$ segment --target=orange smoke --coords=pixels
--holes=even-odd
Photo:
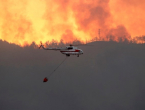
[[[109,41],[110,40],[118,41],[122,41],[126,40],[131,41],[138,43],[144,43],[145,40],[143,35],[145,35],[145,17],[144,13],[145,5],[145,1],[143,0],[137,1],[139,0],[128,0],[124,1],[120,0],[0,0],[0,39],[5,40],[11,43],[14,43],[21,46],[29,45],[33,42],[39,45],[40,41],[45,42],[49,41],[50,42],[54,40],[58,42],[62,40],[66,43],[75,41],[76,39],[82,42],[88,41],[92,39],[103,40]],[[98,33],[99,28],[100,30],[100,37]]]

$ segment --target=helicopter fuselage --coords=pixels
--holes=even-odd
[[[61,53],[66,55],[67,56],[73,55],[77,55],[78,57],[80,57],[78,56],[83,54],[83,51],[82,50],[77,48],[78,47],[72,46],[67,46],[64,48],[46,48],[41,44],[39,48],[41,48],[41,47],[45,50],[57,50],[55,51],[59,50]]]
[[[70,46],[66,47],[66,49],[63,49],[59,51],[63,54],[64,54],[68,56],[73,55],[78,55],[78,56],[83,54],[83,51],[82,50],[77,48],[77,47],[72,46],[68,47]]]

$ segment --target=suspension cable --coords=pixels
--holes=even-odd
[[[60,67],[67,58],[66,56],[65,59],[56,67],[48,77],[48,78]]]

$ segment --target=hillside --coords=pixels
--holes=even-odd
[[[49,75],[61,62],[65,57],[58,51],[48,51],[36,49],[33,44],[29,47],[22,48],[13,44],[9,44],[6,42],[0,41],[0,103],[0,109],[3,110],[21,109],[22,110],[43,110],[41,109],[60,110],[144,110],[145,108],[144,102],[145,102],[145,48],[145,44],[131,44],[111,42],[96,42],[90,43],[91,46],[79,46],[85,53],[79,57],[75,56],[71,56],[67,58],[67,59],[49,79],[48,83],[43,83],[42,81],[44,77]]]

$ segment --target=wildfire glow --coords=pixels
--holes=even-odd
[[[22,46],[29,45],[33,42],[39,45],[40,41],[44,42],[51,41],[55,40],[59,42],[61,39],[65,42],[63,43],[75,41],[76,39],[82,41],[80,42],[85,42],[95,38],[95,39],[100,40],[106,40],[106,41],[110,40],[119,41],[119,39],[131,41],[134,40],[138,43],[144,43],[145,40],[144,37],[135,37],[137,36],[141,36],[145,35],[145,17],[144,13],[145,7],[145,1],[143,0],[102,0],[0,0],[0,39]],[[101,31],[99,38],[98,32],[99,28]]]

